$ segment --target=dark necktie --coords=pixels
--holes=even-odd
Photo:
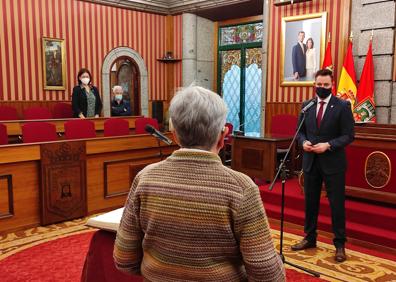
[[[324,106],[325,102],[324,101],[320,101],[322,102],[318,102],[320,103],[320,107],[317,115],[317,127],[320,128],[321,121],[322,121]]]

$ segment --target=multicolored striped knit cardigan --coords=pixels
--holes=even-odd
[[[284,281],[285,273],[283,265],[274,247],[266,215],[255,183],[247,176],[223,166],[219,157],[211,152],[184,149],[180,149],[165,160],[148,166],[140,172],[133,182],[117,234],[114,250],[114,260],[118,269],[132,273],[141,273],[147,281],[156,281]]]

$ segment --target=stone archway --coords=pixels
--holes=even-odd
[[[106,56],[103,63],[102,70],[102,83],[103,105],[103,111],[105,117],[111,117],[110,102],[111,97],[110,80],[110,75],[111,67],[116,60],[121,57],[128,57],[134,61],[138,67],[140,74],[140,103],[141,115],[148,116],[148,71],[143,59],[138,52],[130,48],[126,47],[119,47],[110,51]]]

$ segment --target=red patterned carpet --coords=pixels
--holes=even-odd
[[[88,232],[80,234],[73,235],[46,242],[16,253],[0,261],[0,265],[1,281],[5,282],[30,281],[80,281],[81,274],[83,267],[85,258],[93,232]],[[325,281],[293,270],[287,269],[287,277],[288,281]],[[140,282],[140,279],[135,280]]]

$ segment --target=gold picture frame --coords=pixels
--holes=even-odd
[[[281,45],[281,58],[280,76],[281,86],[312,86],[314,83],[314,73],[319,70],[324,57],[326,38],[327,12],[323,12],[317,13],[296,16],[286,17],[282,17]],[[303,44],[300,44],[300,49],[297,49],[299,35],[302,31],[304,34]],[[308,51],[306,42],[310,39],[312,39],[310,46],[314,46]],[[304,63],[305,65],[305,76],[304,73]],[[298,75],[294,76],[296,72]]]
[[[43,68],[43,80],[44,90],[66,90],[66,62],[65,39],[59,39],[43,37],[42,40],[42,46]]]

